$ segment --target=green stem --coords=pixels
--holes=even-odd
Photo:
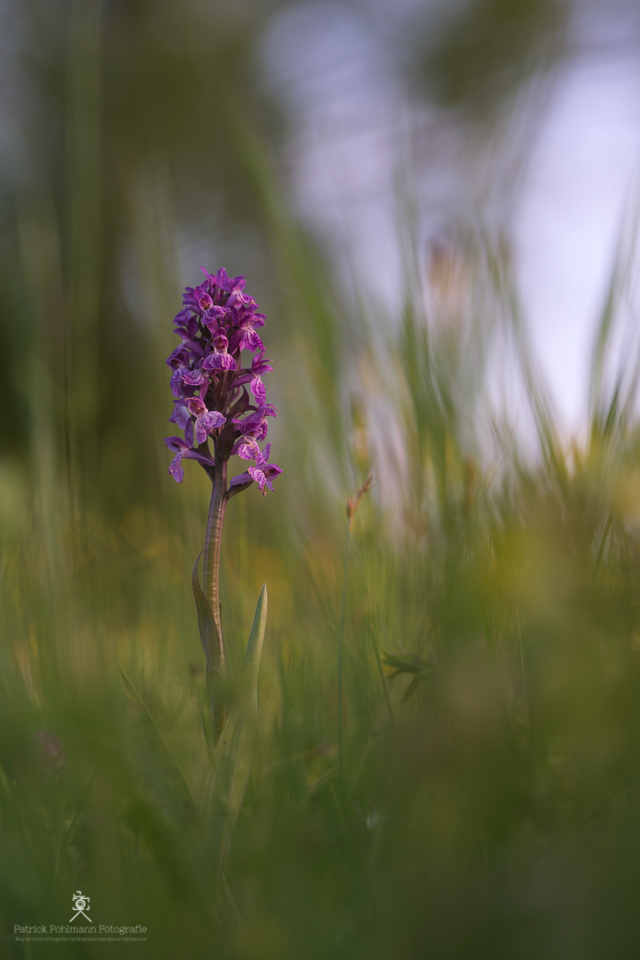
[[[225,674],[225,653],[221,617],[220,594],[220,564],[222,529],[227,499],[226,495],[227,483],[227,461],[217,457],[216,462],[205,540],[203,568],[204,593],[210,606],[215,627],[214,648],[209,650],[207,669],[207,679],[214,727],[219,733],[224,722],[224,708],[216,703],[215,681]]]
[[[338,734],[339,756],[339,774],[341,798],[343,809],[345,804],[344,779],[343,769],[344,763],[343,738],[342,680],[342,670],[343,654],[347,580],[351,526],[350,520],[347,532],[345,548],[343,581],[338,656]]]

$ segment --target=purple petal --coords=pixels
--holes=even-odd
[[[182,380],[185,385],[190,386],[198,386],[205,383],[205,378],[200,370],[187,370],[182,375]]]
[[[234,419],[233,424],[238,427],[243,437],[256,439],[261,441],[266,437],[268,430],[268,425],[263,412],[265,406],[261,405],[258,410],[245,417],[244,420]]]
[[[164,440],[165,444],[174,452],[179,452],[187,459],[193,459],[205,464],[213,465],[212,459],[190,448],[181,437],[169,437]]]
[[[205,426],[203,422],[203,418],[197,418],[194,423],[195,438],[198,445],[204,443],[207,438],[207,431]]]
[[[216,276],[216,282],[218,287],[223,291],[227,293],[231,292],[232,285],[230,280],[224,268],[220,268]]]
[[[220,327],[223,318],[225,314],[225,309],[218,305],[214,305],[208,310],[203,318],[204,325],[209,329],[212,334]]]
[[[276,464],[269,464],[265,467],[263,467],[263,471],[268,480],[269,479],[276,476],[282,473],[284,471]]]
[[[217,286],[217,278],[208,273],[208,272],[205,268],[201,267],[200,269],[204,273],[208,280],[209,289],[211,289],[211,286]]]
[[[213,301],[207,289],[208,284],[205,283],[194,288],[187,287],[183,296],[183,301],[184,305],[196,313],[201,315],[213,307]]]
[[[185,451],[189,447],[182,438],[174,436],[163,439],[165,444],[173,451]]]
[[[248,471],[233,478],[230,482],[229,486],[232,487],[240,485],[247,483],[253,482],[253,478]]]
[[[243,336],[241,342],[241,349],[246,349],[253,352],[258,351],[264,352],[265,349],[262,341],[256,332],[252,328],[247,330],[243,331]]]
[[[197,397],[193,397],[188,401],[187,406],[189,411],[191,415],[198,417],[207,411],[206,405],[204,403],[201,399]]]
[[[229,341],[223,329],[218,329],[214,332],[212,332],[212,342],[216,353],[224,353],[228,352]]]
[[[194,426],[196,439],[199,444],[204,443],[208,435],[212,434],[215,429],[217,429],[225,423],[226,419],[222,414],[217,411],[206,411],[205,407],[205,411],[196,417]]]
[[[173,323],[176,324],[185,324],[188,322],[191,312],[188,308],[182,308],[179,312],[175,317]]]
[[[183,451],[179,451],[171,462],[168,472],[177,482],[181,483],[184,478],[184,469],[181,464],[182,459],[184,455]]]
[[[271,443],[267,443],[260,457],[260,465],[268,463],[271,447]]]
[[[169,419],[172,422],[176,423],[183,431],[189,421],[190,415],[185,403],[177,403],[172,414]]]
[[[189,307],[181,311],[174,320],[175,332],[180,334],[185,339],[191,340],[195,337],[198,331],[198,323],[196,318],[192,314],[192,308]]]
[[[203,368],[207,370],[236,370],[237,366],[236,362],[230,354],[226,353],[216,353],[214,352],[207,357],[203,363]]]
[[[191,339],[184,342],[183,345],[194,358],[200,359],[204,356],[204,352],[201,345],[195,340]]]
[[[266,391],[263,382],[259,376],[253,379],[250,384],[250,388],[252,392],[256,399],[260,402],[264,402],[266,395]]]
[[[273,370],[269,360],[265,360],[259,354],[252,359],[251,370],[252,373],[257,376]]]
[[[200,307],[205,314],[214,307],[213,301],[210,295],[205,291],[203,289],[199,296],[198,301]]]
[[[210,411],[203,415],[202,420],[208,433],[223,426],[227,419],[218,411]]]
[[[248,472],[256,483],[257,483],[261,491],[264,495],[264,489],[267,479],[263,471],[257,467],[249,467]]]
[[[184,367],[178,367],[173,373],[170,380],[170,384],[173,395],[178,398],[187,398],[193,395],[195,387],[184,382],[184,374],[192,372]]]
[[[166,360],[167,365],[174,371],[181,366],[186,366],[189,361],[189,354],[184,344],[181,344],[175,348]]]
[[[249,460],[254,460],[261,456],[261,451],[256,441],[252,440],[248,442],[243,442],[239,444],[236,452],[242,459]]]

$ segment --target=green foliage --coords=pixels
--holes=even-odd
[[[74,4],[69,22],[36,0],[24,6],[25,63],[33,93],[22,134],[38,166],[22,179],[2,177],[3,247],[0,281],[0,693],[0,935],[10,957],[36,957],[41,945],[14,942],[13,924],[68,924],[72,892],[88,894],[94,923],[148,926],[148,942],[129,946],[138,958],[225,957],[241,960],[558,957],[585,960],[635,955],[640,844],[640,435],[636,410],[638,350],[612,357],[633,243],[622,242],[594,352],[587,441],[570,444],[561,436],[520,320],[507,236],[468,229],[434,254],[427,280],[432,303],[425,310],[422,275],[408,282],[397,326],[387,324],[380,360],[342,289],[333,289],[322,253],[292,215],[278,166],[277,131],[249,54],[260,20],[249,4],[153,3]],[[274,449],[285,468],[275,495],[263,501],[254,488],[229,502],[223,543],[222,596],[227,630],[226,725],[214,746],[202,693],[213,622],[193,568],[195,611],[188,576],[203,541],[209,482],[192,462],[179,489],[168,476],[162,432],[171,408],[165,363],[176,300],[203,249],[210,265],[248,274],[268,314],[280,379]],[[457,25],[429,55],[445,104],[496,107],[553,45],[556,4],[484,2],[460,6]],[[505,345],[534,429],[525,439],[489,400],[493,349]],[[349,448],[359,484],[372,469],[375,484],[359,506],[344,564]],[[123,956],[123,944],[75,944],[84,959]],[[68,958],[67,943],[48,943],[47,957]],[[354,389],[352,437],[344,401]]]

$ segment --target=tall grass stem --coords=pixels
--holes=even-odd
[[[341,800],[343,807],[345,802],[344,781],[343,713],[342,696],[343,658],[346,603],[349,553],[351,530],[351,520],[347,529],[345,547],[340,624],[338,656],[338,735],[339,757],[339,773]]]

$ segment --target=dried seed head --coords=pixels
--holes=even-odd
[[[363,497],[371,488],[373,480],[372,474],[370,474],[358,490],[355,497],[347,499],[346,513],[349,521],[349,527],[352,523],[360,503]]]

